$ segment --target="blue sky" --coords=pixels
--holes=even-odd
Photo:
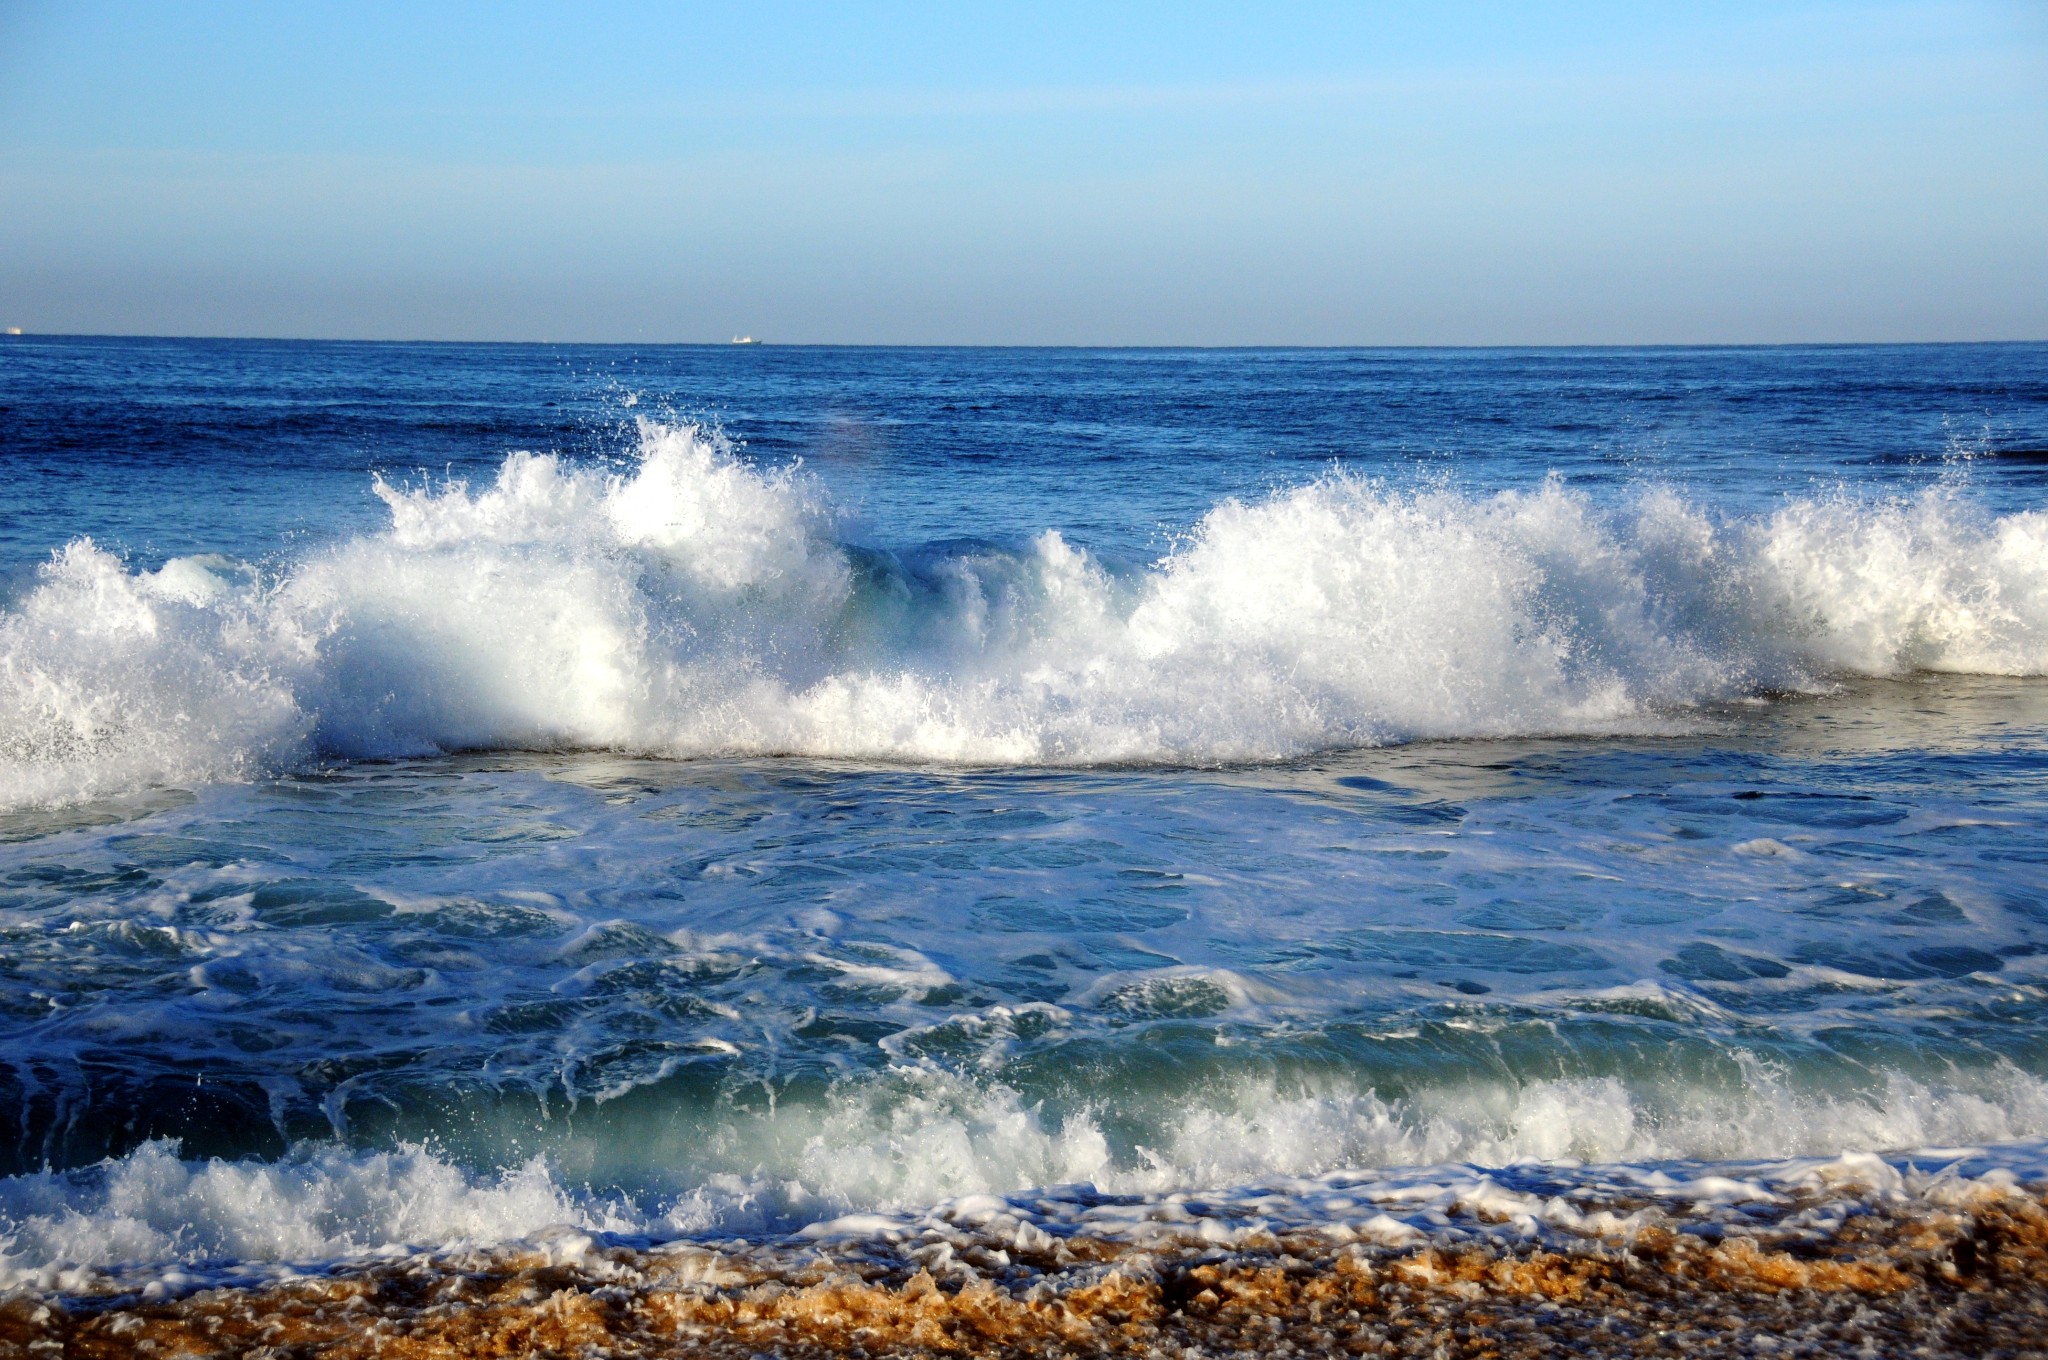
[[[45,331],[562,340],[721,340],[740,331],[788,342],[1151,343],[1587,343],[2048,338],[2048,2],[1253,5],[121,4],[0,0],[0,324]]]

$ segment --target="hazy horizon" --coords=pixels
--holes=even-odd
[[[2048,11],[2027,2],[1724,4],[1643,14],[1624,6],[1287,7],[1249,17],[1218,8],[1047,6],[962,15],[937,6],[606,7],[569,16],[532,6],[193,8],[0,0],[0,325],[32,334],[590,344],[719,343],[744,334],[775,344],[1241,347],[1466,347],[2029,342],[2048,334]]]
[[[965,350],[1351,351],[1649,351],[1791,350],[2030,347],[2048,345],[2048,338],[2027,337],[1953,340],[1872,340],[1580,342],[1471,342],[1193,343],[1040,342],[810,341],[778,341],[759,337],[673,340],[521,338],[453,338],[429,336],[393,336],[389,337],[81,331],[31,331],[11,327],[4,338],[27,340],[101,340],[175,343],[276,344],[400,346],[472,346],[614,348]]]

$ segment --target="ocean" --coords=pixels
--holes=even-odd
[[[1855,1221],[2039,1221],[2048,1109],[2048,345],[1531,350],[1062,350],[291,343],[24,337],[0,338],[0,1268],[21,1330],[192,1323],[203,1303],[277,1325],[280,1291],[554,1271],[546,1298],[807,1298],[850,1269],[883,1310],[1039,1307],[1139,1280],[1152,1303],[1095,1299],[1103,1316],[1196,1319],[1240,1296],[1199,1282],[1262,1251],[1314,1287],[1426,1251],[1611,1264],[1615,1242],[1823,1258]],[[809,1319],[670,1318],[740,1355],[852,1343]],[[1957,1230],[1923,1251],[1922,1294],[1976,1270]],[[866,1345],[946,1350],[949,1322],[895,1339],[871,1317]]]

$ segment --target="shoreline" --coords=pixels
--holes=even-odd
[[[1697,1163],[1691,1180],[1649,1169],[1630,1184],[1609,1168],[1531,1168],[1519,1188],[1510,1169],[1445,1188],[1415,1177],[1323,1179],[1318,1200],[1250,1189],[1232,1197],[1112,1197],[1072,1188],[1058,1196],[970,1197],[916,1216],[853,1215],[769,1243],[684,1241],[655,1247],[609,1245],[572,1232],[516,1247],[344,1262],[319,1273],[192,1289],[101,1280],[106,1293],[24,1289],[0,1300],[0,1356],[239,1355],[358,1360],[472,1356],[1195,1356],[1315,1354],[1486,1356],[1692,1354],[2048,1355],[2048,1177],[1995,1167],[1975,1175],[1905,1170],[1871,1156],[1793,1164],[1774,1180],[1742,1165]]]

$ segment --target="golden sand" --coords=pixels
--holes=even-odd
[[[474,1357],[1147,1356],[1413,1355],[1431,1357],[1821,1355],[2048,1357],[2048,1199],[2041,1188],[1974,1186],[1966,1196],[1873,1207],[1821,1228],[1792,1211],[1740,1234],[1698,1235],[1681,1218],[1560,1246],[1468,1239],[1379,1248],[1311,1233],[1253,1237],[1224,1248],[1192,1238],[1131,1242],[1029,1231],[1003,1237],[623,1250],[590,1247],[563,1261],[530,1252],[414,1257],[254,1287],[208,1289],[171,1300],[22,1294],[0,1305],[0,1358],[265,1356],[278,1360],[470,1360]]]

